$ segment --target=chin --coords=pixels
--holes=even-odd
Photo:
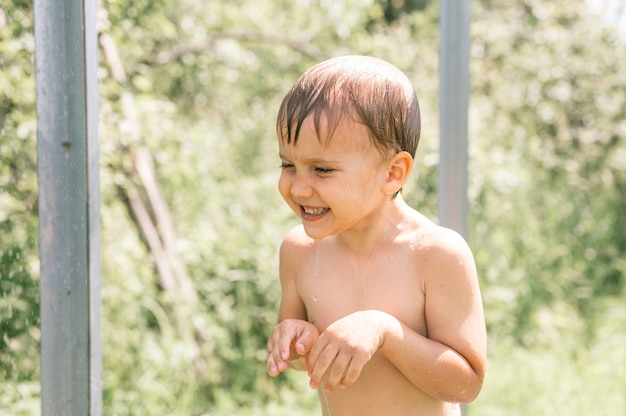
[[[304,230],[308,237],[309,237],[316,240],[321,240],[333,234],[327,231],[316,229],[314,228],[316,227],[309,227],[308,228],[306,224],[303,224]]]

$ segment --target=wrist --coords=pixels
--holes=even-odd
[[[401,322],[391,314],[381,312],[379,325],[381,337],[379,349],[383,352],[399,342],[403,337],[403,330]]]

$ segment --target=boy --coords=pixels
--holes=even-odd
[[[409,177],[420,134],[420,116],[417,98],[408,78],[390,63],[371,57],[350,56],[331,59],[314,66],[297,81],[282,102],[276,123],[282,167],[278,190],[303,223],[289,232],[280,249],[280,277],[282,293],[278,322],[268,339],[268,373],[275,377],[289,366],[307,369],[311,387],[318,390],[324,416],[367,415],[460,415],[460,407],[455,403],[473,401],[481,389],[485,373],[486,337],[482,304],[472,253],[463,239],[453,231],[437,226],[405,203],[401,191]]]

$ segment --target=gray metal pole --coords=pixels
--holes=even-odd
[[[96,0],[34,0],[37,110],[39,208],[41,343],[41,399],[43,415],[101,415],[101,392],[100,253],[99,194],[99,150],[97,132],[98,124],[96,6]]]
[[[440,224],[459,232],[464,238],[468,239],[468,205],[467,198],[468,176],[468,127],[469,83],[470,30],[471,12],[471,0],[441,0],[440,7],[440,101],[439,105],[440,115],[440,157],[438,183],[438,208]],[[461,407],[463,416],[468,414],[468,407],[464,403]]]
[[[455,230],[465,237],[468,237],[467,179],[468,151],[468,130],[469,74],[470,26],[471,14],[471,0],[441,0],[440,15],[440,154],[438,190],[438,207],[440,224]]]

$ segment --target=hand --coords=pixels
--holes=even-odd
[[[316,326],[304,320],[292,319],[286,319],[274,327],[268,340],[267,347],[268,354],[267,363],[267,371],[272,376],[276,376],[287,369],[290,361],[306,358],[306,354],[309,352],[319,336],[319,331]]]
[[[369,310],[352,313],[338,320],[326,328],[317,341],[309,354],[308,365],[309,375],[311,379],[310,384],[311,388],[317,388],[326,374],[325,390],[330,393],[338,384],[343,388],[347,388],[355,382],[365,365],[372,357],[382,344],[384,339],[384,321],[392,316],[379,311]]]

